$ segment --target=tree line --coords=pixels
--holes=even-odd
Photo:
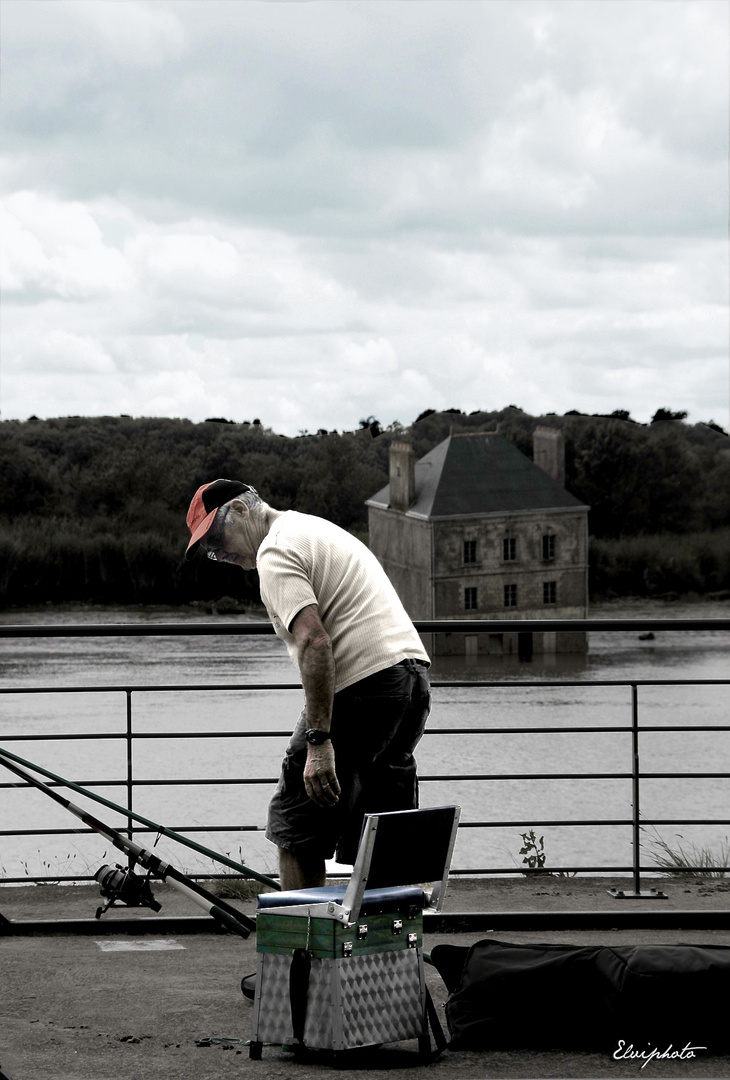
[[[572,413],[534,417],[513,406],[493,411],[426,410],[411,424],[381,426],[374,416],[362,420],[357,431],[304,433],[294,439],[278,435],[258,421],[237,423],[218,417],[201,423],[167,418],[77,417],[0,422],[0,603],[7,607],[72,601],[177,604],[229,595],[249,604],[259,601],[256,576],[200,558],[186,564],[183,557],[188,535],[184,516],[196,487],[220,476],[251,482],[272,506],[324,516],[367,540],[367,499],[387,483],[389,446],[394,439],[409,439],[418,459],[453,432],[498,430],[531,458],[533,429],[540,424],[561,428],[566,443],[566,488],[589,506],[594,591],[633,591],[654,594],[675,590],[718,591],[730,588],[730,454],[727,437],[715,423],[688,425],[680,414],[659,409],[652,425],[638,425],[623,411],[608,417]],[[691,574],[668,564],[676,547],[660,538],[704,536],[701,547],[681,563],[694,566]]]

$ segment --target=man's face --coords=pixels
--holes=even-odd
[[[253,570],[256,564],[256,552],[252,548],[250,532],[246,525],[242,504],[233,502],[222,527],[215,524],[201,543],[208,556],[216,561],[231,563],[245,570]]]

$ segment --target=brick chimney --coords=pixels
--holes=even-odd
[[[390,448],[389,480],[390,486],[390,508],[406,512],[415,499],[415,455],[411,445],[403,442],[392,442]]]
[[[533,434],[533,457],[534,463],[550,476],[563,486],[565,486],[565,450],[563,434],[560,430],[548,427],[537,426]]]

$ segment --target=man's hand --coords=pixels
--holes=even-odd
[[[334,753],[331,743],[327,742],[319,746],[308,745],[307,760],[304,771],[304,778],[305,788],[308,796],[320,806],[331,806],[338,802],[340,791],[340,787],[335,770],[335,760]]]

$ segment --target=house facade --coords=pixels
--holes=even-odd
[[[498,433],[452,435],[417,462],[408,443],[393,443],[390,450],[390,483],[368,501],[370,546],[388,574],[412,619],[571,619],[587,617],[588,508],[564,488],[564,453],[560,431],[537,427],[534,436],[534,462]],[[587,636],[581,631],[524,634],[438,634],[428,643],[436,654],[475,655],[479,654],[585,652]]]

